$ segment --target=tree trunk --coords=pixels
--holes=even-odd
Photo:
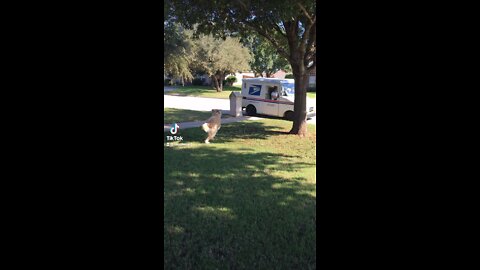
[[[311,50],[311,43],[314,42],[314,36],[311,31],[312,27],[308,22],[301,27],[300,25],[299,16],[296,19],[284,22],[289,51],[287,58],[290,64],[295,81],[294,119],[292,128],[290,131],[291,134],[296,134],[303,137],[307,134],[307,121],[306,123],[307,114],[306,101],[307,103],[306,93],[306,89],[308,82],[308,76],[307,65],[309,64],[306,57],[308,52]],[[301,38],[300,36],[301,28],[305,30]],[[286,52],[277,48],[280,52],[286,54]],[[264,36],[268,38],[265,34]]]
[[[308,83],[308,75],[306,67],[303,65],[303,61],[300,60],[298,64],[292,65],[293,73],[295,80],[295,90],[294,113],[294,119],[292,128],[290,131],[291,134],[296,134],[303,137],[307,134],[307,124],[306,120],[307,116],[306,105],[306,87]]]
[[[225,72],[219,72],[219,76],[220,92],[224,91],[223,90],[223,82],[225,79]]]
[[[215,75],[212,76],[212,78],[214,81],[215,88],[217,92],[222,92],[223,88],[223,80],[225,76],[225,74],[221,72],[217,71]]]
[[[217,77],[216,75],[212,75],[211,77],[214,87],[217,92],[219,92],[219,87]]]

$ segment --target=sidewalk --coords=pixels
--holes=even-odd
[[[164,86],[164,92],[168,92],[176,89],[178,87],[174,86]]]
[[[221,123],[224,124],[242,121],[249,120],[258,120],[263,118],[246,116],[242,116],[240,117],[236,117],[226,118],[221,120]],[[202,127],[200,126],[206,122],[204,121],[196,121],[194,122],[190,122],[176,123],[179,127],[179,129],[193,128],[197,128]],[[173,122],[172,124],[164,124],[164,132],[165,132],[169,131],[172,126]]]

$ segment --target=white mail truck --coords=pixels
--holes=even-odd
[[[242,79],[242,106],[245,110],[247,115],[251,115],[260,114],[281,117],[291,120],[293,119],[294,105],[294,79],[261,78]],[[307,118],[317,115],[316,114],[315,104],[307,99]]]

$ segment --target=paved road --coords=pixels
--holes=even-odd
[[[174,86],[164,86],[164,92],[168,92],[176,89],[176,87]]]

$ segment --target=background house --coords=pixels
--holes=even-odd
[[[233,84],[235,85],[241,85],[243,77],[244,78],[254,78],[256,77],[254,72],[252,71],[247,71],[245,72],[236,72],[238,73],[228,75],[227,77],[232,75],[236,77],[237,78],[237,82]],[[283,70],[280,70],[271,76],[271,78],[277,78],[284,79],[286,74],[288,73]],[[266,77],[266,75],[264,72],[263,77]]]
[[[285,79],[285,75],[286,77],[287,72],[283,70],[280,70],[278,71],[271,76],[271,78],[276,78]]]

